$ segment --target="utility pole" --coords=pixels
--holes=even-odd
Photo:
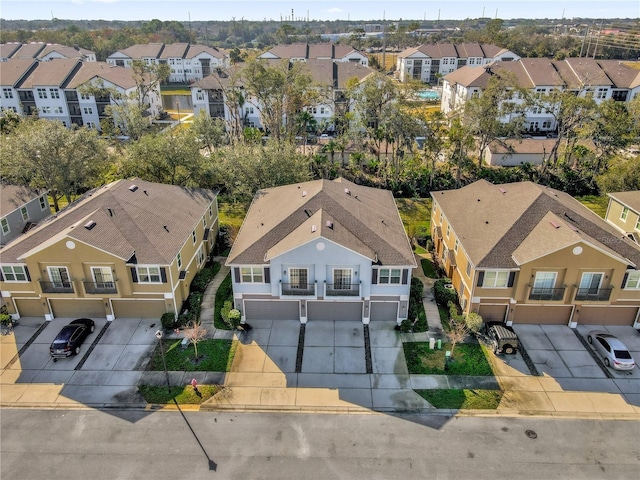
[[[383,26],[382,24],[383,32],[382,30],[383,38],[382,59],[382,66],[383,72],[386,68],[386,39],[385,18],[385,11],[383,11]]]

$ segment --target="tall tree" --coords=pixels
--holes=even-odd
[[[227,136],[225,130],[225,121],[221,118],[213,118],[203,110],[201,110],[198,115],[195,116],[191,128],[195,136],[201,147],[206,149],[209,154],[214,150],[212,149],[219,147],[227,142]]]
[[[48,190],[53,202],[54,210],[59,211],[59,200],[64,197],[71,203],[74,196],[100,184],[102,176],[111,163],[106,143],[99,138],[96,131],[85,128],[68,129],[60,122],[40,119],[21,122],[11,134],[2,136],[0,148],[1,167],[0,171],[3,178],[17,184]]]

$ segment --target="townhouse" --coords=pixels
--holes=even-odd
[[[0,286],[2,302],[14,319],[22,317],[45,317],[46,321],[58,317],[106,317],[109,321],[119,317],[145,317],[158,318],[165,312],[179,313],[195,274],[205,265],[218,233],[217,197],[214,191],[147,182],[139,179],[117,181],[89,192],[68,207],[11,242],[0,251]]]
[[[629,102],[640,93],[640,72],[616,60],[597,60],[590,58],[568,58],[564,60],[554,60],[546,58],[528,58],[510,62],[495,62],[482,68],[463,67],[444,77],[441,105],[441,111],[447,115],[454,115],[464,109],[464,105],[470,98],[482,94],[488,83],[491,76],[509,72],[516,78],[519,87],[540,95],[548,94],[555,90],[569,91],[581,96],[591,96],[598,104],[608,100]],[[524,112],[526,132],[543,134],[556,131],[557,127],[556,121],[552,113],[555,107],[551,105],[547,108],[537,106],[529,108]],[[516,95],[510,101],[521,104],[524,100]],[[510,119],[502,118],[505,122]]]
[[[131,70],[113,66],[103,62],[84,62],[77,59],[54,59],[46,62],[33,59],[10,59],[3,63],[0,72],[0,87],[2,91],[0,98],[0,111],[12,111],[22,116],[37,115],[41,118],[59,121],[68,127],[75,125],[100,129],[100,120],[106,117],[105,108],[118,102],[126,101],[137,102],[138,86]],[[149,107],[148,112],[152,118],[161,110],[161,100],[159,87],[148,93],[144,101]],[[83,87],[92,84],[117,91],[120,99],[115,99],[113,95],[97,96],[83,92]]]
[[[438,84],[439,78],[465,66],[474,67],[486,65],[495,61],[517,61],[521,57],[508,50],[491,44],[469,43],[456,44],[446,43],[438,43],[434,44],[426,44],[406,49],[397,56],[397,76],[402,83],[411,80],[417,80],[430,84]]]
[[[47,192],[43,190],[35,190],[28,187],[2,183],[0,187],[0,247],[5,245],[22,234],[36,226],[40,222],[51,215],[50,205],[48,199]]]
[[[191,83],[203,79],[218,68],[229,65],[229,54],[216,48],[203,45],[184,43],[167,44],[161,43],[150,43],[148,44],[138,44],[116,52],[107,57],[106,62],[110,64],[130,68],[134,61],[141,61],[148,65],[157,64],[167,64],[170,68],[169,83]]]
[[[608,193],[609,201],[605,217],[606,220],[617,229],[638,244],[640,244],[640,191],[629,191],[625,192],[620,192]]]
[[[60,58],[77,59],[88,62],[96,62],[96,56],[95,52],[76,46],[72,47],[59,44],[52,44],[40,42],[34,42],[26,44],[18,42],[8,42],[10,43],[0,44],[0,62],[5,62],[10,59],[36,59],[42,61],[47,61]]]
[[[302,322],[330,320],[359,320],[366,324],[372,321],[393,321],[399,323],[407,317],[412,270],[417,265],[391,191],[361,186],[340,178],[335,180],[318,180],[262,190],[256,194],[226,262],[231,267],[235,307],[241,311],[243,320],[268,319],[288,319]]]
[[[640,246],[618,230],[570,196],[559,191],[529,182],[494,185],[482,179],[457,190],[432,192],[433,204],[431,229],[436,256],[458,294],[463,312],[478,312],[485,321],[494,320],[511,323],[562,324],[574,327],[580,324],[638,325],[640,312]]]
[[[341,63],[344,62],[356,63],[368,67],[368,56],[348,45],[331,43],[309,44],[305,43],[283,44],[278,45],[261,54],[258,58],[270,60],[288,60],[292,62],[306,62],[312,60],[330,60]]]

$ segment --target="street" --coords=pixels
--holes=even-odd
[[[63,479],[179,479],[183,478],[258,479],[387,479],[404,478],[467,479],[501,478],[540,479],[638,478],[640,469],[640,446],[637,441],[639,423],[632,421],[486,417],[395,416],[379,414],[346,415],[318,414],[223,413],[186,411],[127,411],[3,409],[1,413],[1,478],[14,480]]]

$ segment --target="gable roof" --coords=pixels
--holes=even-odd
[[[124,67],[116,66],[103,62],[83,62],[79,69],[71,79],[66,83],[65,88],[76,88],[88,82],[97,77],[108,81],[126,90],[136,87],[136,83],[132,70]]]
[[[54,86],[61,87],[65,82],[83,63],[77,59],[54,59],[47,62],[39,62],[37,68],[29,73],[16,88],[34,88],[38,86]]]
[[[291,44],[280,44],[275,46],[262,54],[261,57],[265,58],[274,57],[282,59],[300,58],[309,59],[342,59],[350,54],[355,53],[366,58],[364,54],[348,45],[329,43],[313,44],[297,43]]]
[[[67,236],[78,240],[127,261],[134,255],[140,264],[156,264],[165,265],[171,263],[194,228],[198,225],[216,196],[214,191],[147,182],[139,179],[117,181],[89,192],[68,207],[26,234],[2,250],[2,263],[17,263],[27,255]],[[90,220],[97,224],[90,230],[82,227]]]
[[[566,244],[568,235],[572,238],[579,238],[567,230],[579,234],[580,239],[627,262],[631,265],[640,266],[640,247],[568,194],[529,182],[494,185],[483,179],[457,190],[432,192],[432,196],[439,204],[473,264],[482,268],[518,268],[518,262],[514,257],[514,252],[519,251],[518,258],[527,258],[557,244]],[[551,212],[562,220],[560,227],[549,230],[546,236],[538,237],[536,227],[544,224],[544,217]],[[535,246],[540,242],[544,242],[550,246]]]
[[[625,206],[636,212],[636,213],[640,215],[640,191],[627,191],[625,192],[617,192],[609,193],[608,196]]]
[[[36,68],[39,63],[36,59],[23,59],[14,58],[2,63],[0,70],[0,84],[3,86],[14,86],[16,85]]]
[[[1,184],[0,195],[0,216],[4,217],[13,211],[23,206],[32,200],[39,197],[46,192],[43,190],[37,190],[24,186]]]
[[[414,256],[410,246],[394,200],[390,191],[361,186],[340,178],[335,180],[318,180],[261,190],[255,196],[227,260],[227,264],[266,264],[275,256],[291,250],[316,238],[323,237],[383,265],[416,265]]]

